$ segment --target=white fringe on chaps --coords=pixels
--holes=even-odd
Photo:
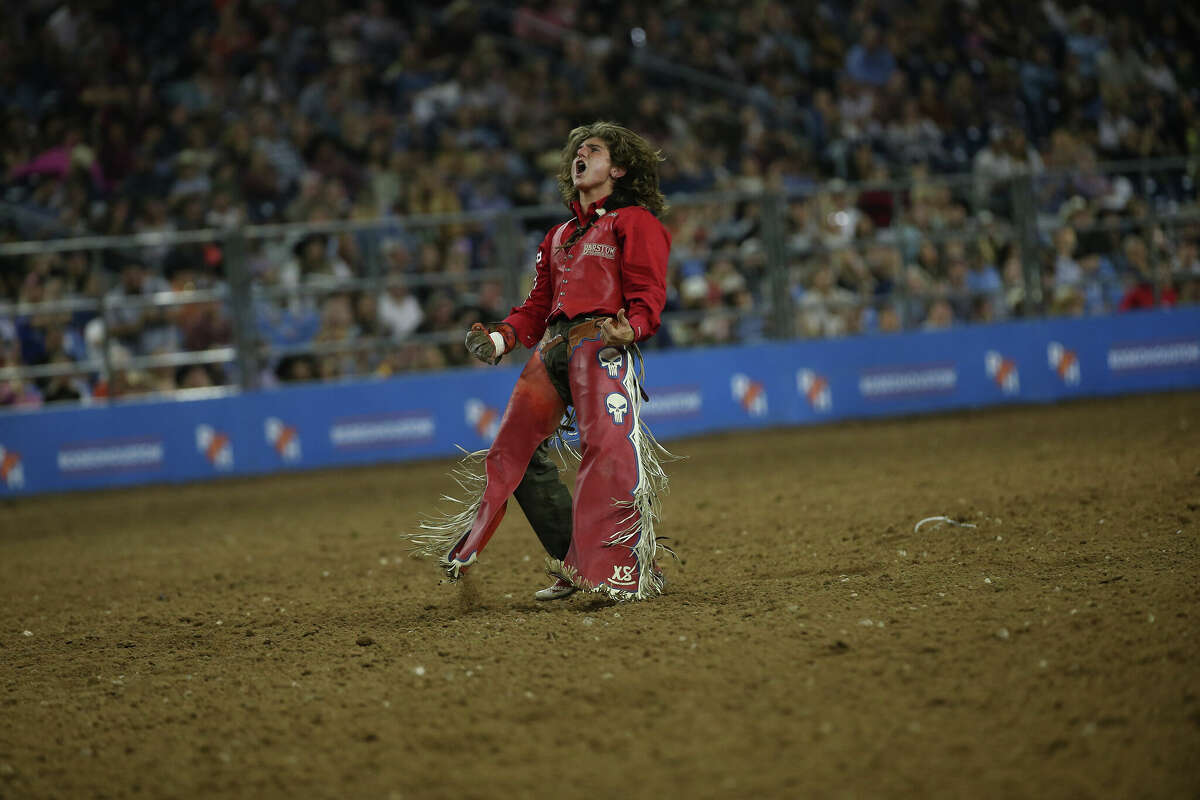
[[[656,534],[660,513],[660,498],[668,490],[668,478],[662,462],[676,458],[656,441],[642,419],[641,385],[634,364],[635,347],[622,353],[623,376],[607,385],[614,386],[618,381],[628,402],[629,426],[625,429],[636,456],[637,481],[630,495],[609,499],[614,507],[622,509],[617,526],[603,540],[603,548],[625,548],[630,551],[637,568],[636,588],[626,589],[598,579],[589,580],[573,566],[571,552],[564,561],[547,557],[547,572],[585,591],[603,594],[617,601],[643,600],[662,594],[666,580],[657,563],[660,549],[674,557],[674,552],[660,542]],[[464,494],[458,497],[444,495],[442,499],[454,505],[454,509],[421,521],[419,532],[408,535],[415,554],[437,558],[451,581],[458,579],[464,569],[475,562],[475,552],[464,562],[451,557],[474,526],[486,485],[482,467],[488,450],[467,454],[450,474]],[[558,440],[560,454],[579,463],[581,454],[563,440],[560,432]],[[633,566],[623,568],[629,574]]]
[[[465,494],[461,497],[442,495],[441,500],[450,503],[457,510],[436,514],[419,522],[420,532],[405,535],[413,546],[412,551],[415,556],[438,558],[439,565],[447,571],[449,580],[454,581],[460,577],[461,565],[451,565],[448,556],[459,543],[470,531],[479,509],[487,479],[481,467],[488,450],[469,452],[460,447],[466,454],[450,472],[450,476]]]

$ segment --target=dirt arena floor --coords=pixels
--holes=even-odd
[[[515,504],[479,566],[459,585],[441,585],[432,563],[410,559],[399,536],[448,487],[444,463],[378,467],[186,486],[34,498],[0,503],[0,798],[161,798],[883,797],[1200,798],[1200,393],[1180,393],[682,440],[663,522],[685,563],[669,567],[668,595],[649,603],[617,606],[589,596],[536,604],[530,593],[545,584],[538,545]],[[914,523],[945,514],[971,526]]]

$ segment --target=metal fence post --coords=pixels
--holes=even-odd
[[[496,221],[496,250],[499,255],[499,266],[504,270],[503,289],[507,306],[514,306],[519,302],[520,280],[523,264],[521,227],[517,218],[510,208],[498,213]]]
[[[240,385],[243,390],[252,390],[259,387],[258,339],[255,328],[255,319],[251,293],[251,277],[246,261],[246,240],[242,231],[234,229],[227,234],[224,241],[224,255],[228,275],[235,347],[237,351],[237,361],[241,375]]]
[[[1025,295],[1025,316],[1045,316],[1045,310],[1039,256],[1040,245],[1037,222],[1037,210],[1035,198],[1034,176],[1029,173],[1012,178],[1009,185],[1012,204],[1014,229],[1021,245],[1023,278]]]
[[[98,313],[102,324],[101,329],[103,334],[101,344],[101,355],[103,380],[108,390],[107,400],[112,400],[113,367],[112,360],[112,350],[110,342],[109,301],[107,293],[107,285],[100,295]]]
[[[788,282],[788,255],[786,243],[785,222],[786,204],[781,194],[774,192],[767,192],[762,196],[761,205],[763,246],[765,253],[769,288],[774,301],[771,307],[771,326],[774,332],[774,338],[789,339],[794,337],[795,318]]]
[[[894,298],[892,302],[897,311],[901,331],[907,331],[912,325],[908,292],[909,262],[907,237],[905,231],[904,199],[903,192],[893,185],[889,190],[893,199],[893,212],[889,228],[896,232],[896,246],[900,254],[900,264],[891,293]],[[918,238],[918,249],[920,243]]]
[[[366,230],[360,240],[366,242],[364,276],[370,284],[371,300],[375,305],[377,315],[381,297],[388,291],[388,285],[390,269],[385,267],[384,261],[383,244],[384,240],[383,217],[376,217],[380,227]],[[369,358],[374,357],[376,366],[382,364],[391,348],[391,344],[386,337],[382,337],[377,332],[370,334],[378,338],[376,346],[367,351]]]
[[[1155,233],[1157,226],[1157,200],[1154,194],[1159,187],[1159,181],[1150,174],[1148,165],[1144,160],[1140,166],[1141,190],[1145,194],[1146,204],[1146,226],[1141,232],[1146,247],[1147,259],[1150,271],[1149,279],[1153,290],[1153,302],[1155,307],[1161,306],[1164,287],[1162,286],[1155,243]]]

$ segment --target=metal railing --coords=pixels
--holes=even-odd
[[[492,291],[491,309],[519,304],[532,273],[532,252],[544,233],[538,220],[565,218],[562,207],[541,206],[480,212],[146,233],[117,237],[93,236],[0,244],[0,259],[35,259],[63,253],[113,254],[133,259],[186,246],[218,245],[225,274],[208,288],[0,303],[0,381],[38,381],[74,375],[110,385],[117,374],[219,364],[231,391],[260,387],[286,359],[310,359],[305,368],[327,379],[463,364],[461,314],[398,334],[381,324],[369,330],[370,313],[352,309],[352,325],[345,326],[345,306],[354,301],[376,312],[391,292],[420,295],[427,320],[433,301]],[[1087,224],[1062,218],[1046,203],[1047,188],[1081,184],[1078,170],[1020,174],[981,191],[978,175],[936,176],[916,182],[858,183],[831,182],[779,192],[722,192],[672,197],[666,223],[676,231],[670,278],[673,293],[656,346],[790,338],[806,334],[805,314],[814,307],[849,318],[895,313],[900,330],[923,326],[917,311],[939,301],[960,305],[994,301],[999,291],[971,289],[919,268],[918,249],[962,249],[975,261],[980,242],[1000,243],[1020,262],[1019,276],[1009,275],[1002,289],[1021,297],[1020,314],[1038,317],[1054,310],[1055,276],[1047,261],[1056,231],[1070,223],[1079,235],[1108,234],[1119,248],[1141,235],[1156,299],[1162,299],[1166,281],[1196,279],[1190,263],[1163,271],[1164,260],[1194,244],[1200,232],[1194,162],[1176,159],[1098,165],[1087,172],[1087,179],[1128,182],[1125,213]],[[230,324],[227,341],[152,353],[117,345],[109,321],[115,313],[151,309],[167,312],[204,306]],[[72,330],[98,319],[84,356],[22,365],[3,334],[37,327],[38,320],[55,315],[70,317]],[[308,273],[296,244],[314,236],[326,237],[316,260],[324,267],[334,262],[340,237],[360,237],[358,261],[339,278],[334,272]],[[863,235],[838,229],[848,219],[868,216],[852,199],[866,195],[887,203],[888,220]],[[723,259],[734,264],[733,297],[711,302],[710,268]],[[850,287],[824,301],[811,297],[819,271],[832,265],[838,281]],[[956,219],[930,224],[924,197],[950,196]],[[290,340],[271,327],[275,317],[313,329]],[[1108,275],[1093,279],[1107,295],[1119,279]],[[421,263],[427,247],[434,247],[441,263]],[[280,277],[284,266],[294,266],[292,282],[285,286]],[[706,297],[696,296],[695,276],[703,277]],[[458,258],[457,271],[447,271],[451,254]],[[195,396],[199,390],[179,388],[180,397]]]

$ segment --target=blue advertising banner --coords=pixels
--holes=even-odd
[[[659,439],[751,427],[808,424],[851,418],[899,415],[1012,403],[1047,402],[1074,397],[1200,387],[1200,310],[1187,309],[1090,318],[1011,323],[892,335],[652,353],[646,357],[648,403],[642,408],[646,420]],[[128,402],[99,406],[12,412],[0,415],[0,496],[265,473],[294,469],[442,457],[489,446],[518,373],[518,367],[479,368],[344,384],[298,386],[209,400]]]

